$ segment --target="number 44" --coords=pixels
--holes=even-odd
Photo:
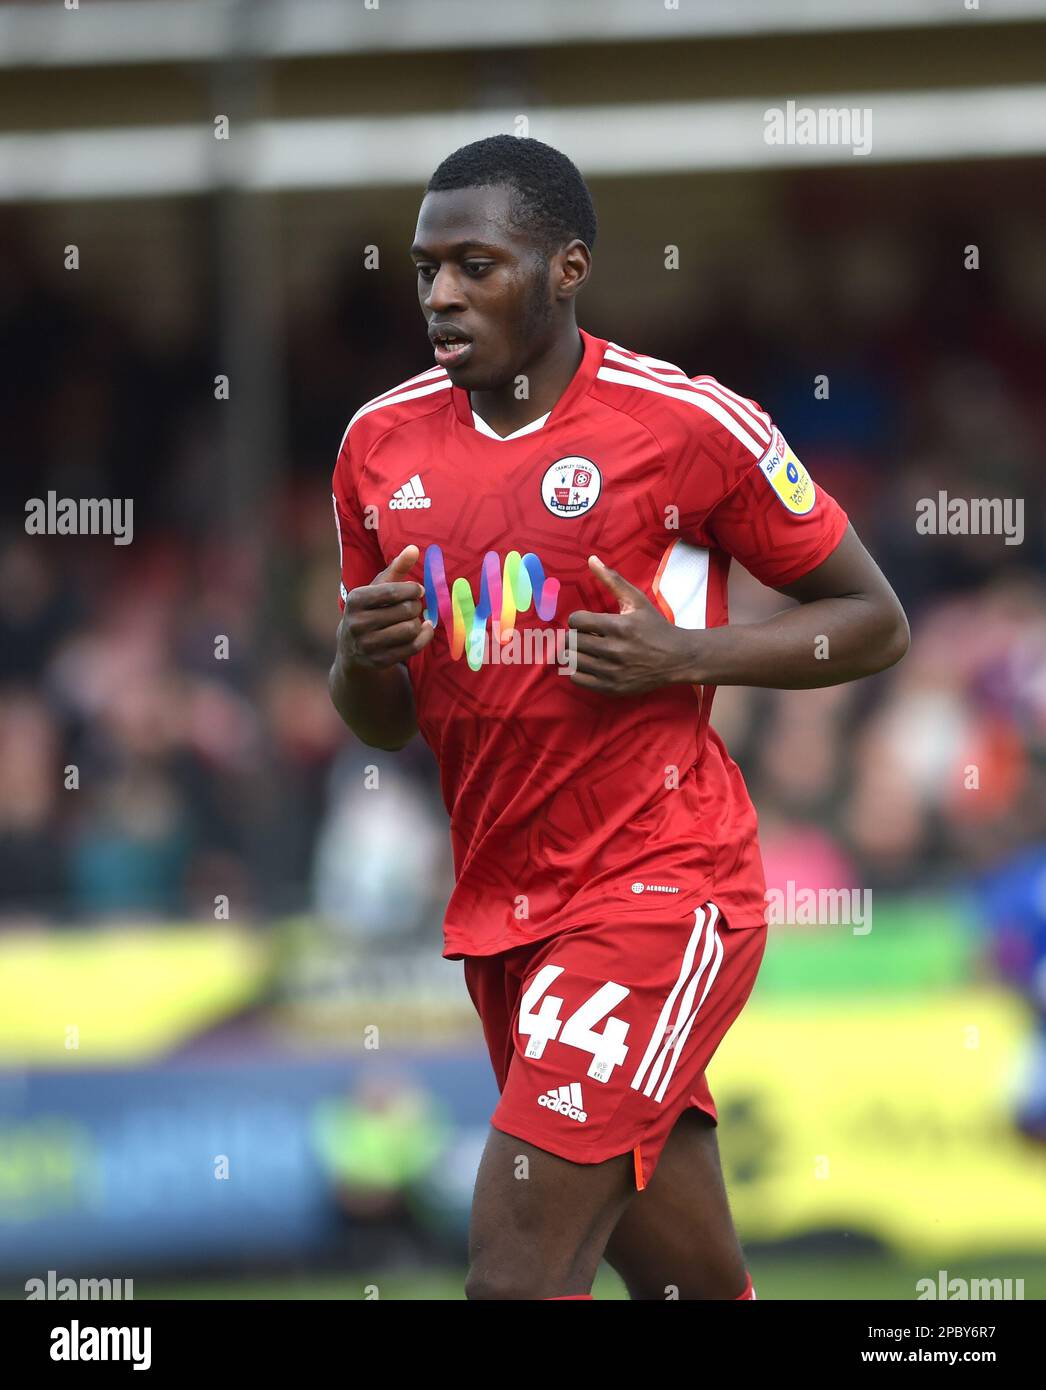
[[[590,1053],[593,1059],[587,1073],[588,1077],[604,1083],[608,1080],[615,1066],[622,1064],[629,1050],[624,1041],[629,1025],[620,1018],[606,1017],[631,991],[613,982],[605,983],[564,1022],[558,1017],[564,999],[545,993],[566,968],[547,964],[538,973],[526,991],[521,1002],[518,1026],[520,1036],[529,1038],[525,1052],[527,1058],[541,1058],[548,1040],[556,1040]],[[606,1018],[602,1033],[594,1032],[594,1026]]]

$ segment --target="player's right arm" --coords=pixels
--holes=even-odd
[[[374,531],[365,526],[351,471],[347,431],[338,459],[333,481],[333,497],[341,563],[341,619],[337,632],[336,652],[329,676],[330,697],[340,716],[365,744],[388,750],[402,749],[418,730],[413,692],[405,663],[431,640],[435,630],[422,616],[423,586],[408,578],[420,555],[417,546],[409,545],[387,566]]]
[[[421,619],[423,590],[419,584],[404,578],[418,561],[418,547],[410,545],[368,585],[349,590],[337,635],[337,650],[328,681],[331,699],[339,714],[365,744],[389,750],[401,749],[418,730],[412,688],[404,663],[431,641],[434,631],[430,622]]]

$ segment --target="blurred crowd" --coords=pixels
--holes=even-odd
[[[221,897],[240,921],[315,911],[360,939],[409,940],[435,931],[453,876],[435,761],[419,739],[394,758],[363,747],[333,713],[326,684],[337,617],[337,553],[328,491],[334,456],[347,420],[362,401],[431,363],[410,289],[347,265],[320,310],[292,314],[283,346],[290,454],[269,508],[264,550],[228,524],[216,529],[201,502],[218,457],[207,386],[213,369],[204,343],[161,346],[103,303],[58,293],[24,238],[0,235],[0,391],[8,457],[0,490],[0,921],[211,918]],[[776,264],[739,247],[694,312],[659,309],[655,326],[615,315],[612,297],[578,316],[588,330],[716,377],[768,408],[818,482],[838,498],[908,607],[914,646],[899,668],[854,686],[796,692],[721,689],[713,715],[758,805],[769,883],[902,890],[953,883],[1046,837],[1046,585],[1043,565],[1046,291],[1032,245],[1011,244],[1004,266],[963,272],[952,229],[927,225],[916,235],[895,208],[853,237],[835,237],[822,208],[793,209]],[[134,496],[135,543],[121,549],[98,537],[27,536],[24,503],[52,488],[62,497]],[[1009,547],[1001,536],[918,535],[915,504],[943,489],[952,497],[1023,497],[1025,541]],[[744,622],[774,611],[784,601],[737,572],[732,616]],[[383,795],[365,790],[363,769],[378,761]]]

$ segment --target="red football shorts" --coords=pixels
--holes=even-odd
[[[686,916],[664,914],[638,921],[579,928],[494,955],[464,957],[465,983],[479,1015],[502,1097],[490,1121],[496,1128],[554,1154],[579,1163],[595,1163],[632,1151],[638,1188],[647,1185],[679,1114],[694,1105],[716,1123],[717,1113],[705,1076],[706,1066],[751,993],[766,944],[766,926],[732,929],[710,902]]]

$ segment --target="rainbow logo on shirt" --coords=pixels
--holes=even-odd
[[[437,628],[441,620],[448,630],[451,655],[458,660],[464,650],[470,669],[477,670],[483,665],[488,619],[491,623],[493,641],[508,643],[515,628],[516,614],[530,609],[532,602],[537,615],[546,622],[555,616],[560,588],[559,579],[546,578],[540,558],[532,553],[509,552],[502,567],[499,554],[488,550],[482,561],[479,600],[477,604],[469,581],[459,576],[448,590],[443,553],[439,545],[429,545],[424,556],[425,617]]]

